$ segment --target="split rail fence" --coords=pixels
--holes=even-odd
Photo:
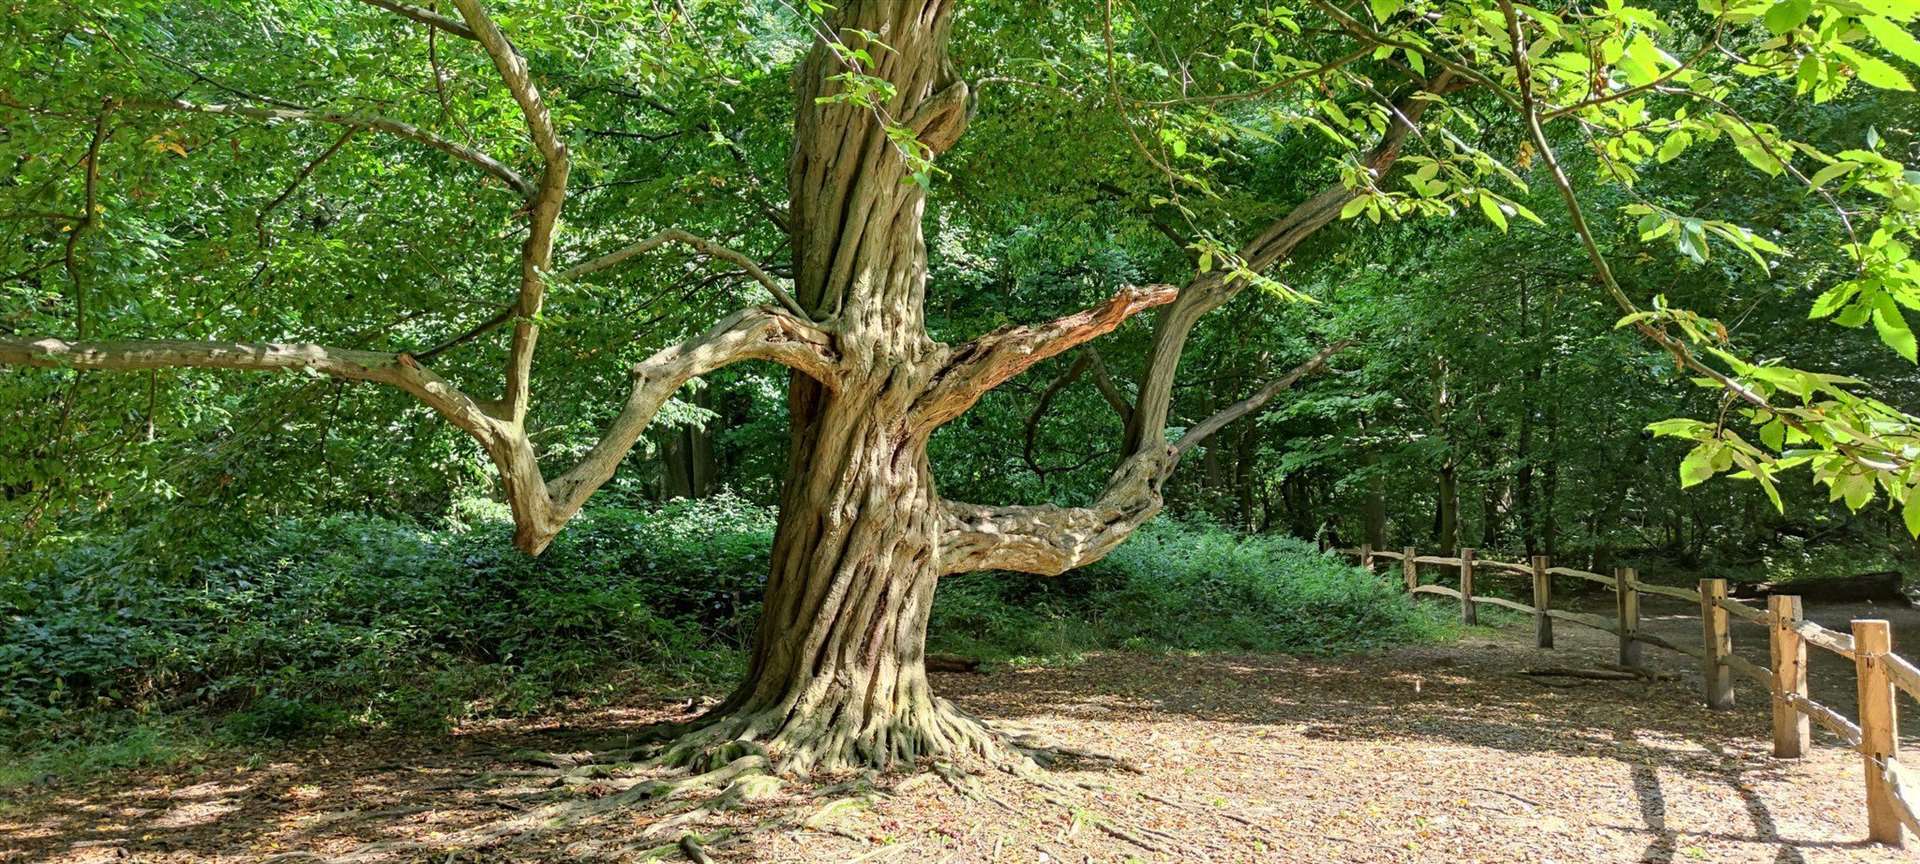
[[[1617,634],[1619,665],[1637,670],[1642,665],[1641,647],[1649,645],[1690,656],[1702,664],[1705,703],[1712,709],[1733,708],[1735,673],[1747,678],[1771,694],[1773,756],[1799,759],[1810,747],[1810,721],[1819,723],[1861,755],[1870,840],[1896,846],[1905,845],[1903,828],[1920,836],[1920,781],[1904,772],[1899,761],[1895,695],[1898,690],[1920,702],[1920,667],[1892,652],[1889,625],[1885,620],[1852,620],[1849,635],[1805,620],[1800,596],[1772,595],[1764,610],[1729,597],[1725,579],[1701,579],[1697,590],[1642,582],[1633,568],[1617,568],[1612,576],[1554,565],[1543,555],[1523,564],[1478,558],[1474,549],[1462,548],[1454,557],[1421,555],[1412,546],[1397,552],[1362,547],[1338,551],[1357,557],[1370,572],[1383,560],[1398,560],[1406,591],[1457,599],[1463,624],[1473,625],[1482,604],[1533,615],[1536,646],[1552,649],[1556,620]],[[1855,662],[1859,722],[1809,697],[1807,655],[1809,645]],[[1702,637],[1699,646],[1678,643],[1640,629],[1640,596],[1646,593],[1698,604]],[[1608,586],[1616,597],[1613,617],[1553,608],[1554,577],[1573,578]],[[1763,667],[1733,653],[1729,621],[1735,617],[1767,627],[1770,635],[1770,664]],[[1476,570],[1518,576],[1531,580],[1532,604],[1476,593]],[[1420,565],[1451,568],[1458,572],[1458,589],[1420,582]]]

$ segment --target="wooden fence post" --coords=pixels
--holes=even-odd
[[[1549,557],[1536,555],[1531,558],[1533,581],[1533,605],[1535,609],[1535,624],[1536,648],[1550,649],[1554,647],[1553,623],[1548,611],[1550,606],[1551,586],[1551,578],[1549,572]]]
[[[1773,754],[1776,758],[1802,758],[1810,745],[1810,719],[1788,702],[1786,696],[1795,695],[1804,700],[1808,694],[1806,643],[1794,627],[1803,617],[1801,597],[1785,595],[1770,595],[1767,600],[1770,619],[1770,657],[1773,676],[1773,703],[1772,708]]]
[[[1461,562],[1459,574],[1459,589],[1461,597],[1461,619],[1463,624],[1470,626],[1477,624],[1476,606],[1473,602],[1473,575],[1475,550],[1471,548],[1460,548],[1459,555]]]
[[[1411,591],[1419,585],[1416,558],[1416,548],[1412,546],[1403,547],[1403,573],[1406,590]]]
[[[1898,747],[1896,713],[1893,686],[1882,657],[1892,651],[1889,626],[1885,620],[1854,620],[1851,625],[1855,646],[1857,690],[1862,743],[1861,748],[1865,777],[1869,838],[1875,842],[1901,847],[1905,839],[1892,794],[1883,775],[1882,764],[1897,757]]]
[[[1637,669],[1641,667],[1642,644],[1633,638],[1639,628],[1639,593],[1634,586],[1637,581],[1637,572],[1633,567],[1615,567],[1615,575],[1618,648],[1618,664],[1627,668]]]
[[[1705,653],[1703,664],[1703,687],[1706,704],[1713,709],[1731,709],[1734,705],[1732,670],[1725,658],[1731,653],[1731,645],[1729,613],[1716,602],[1727,598],[1727,583],[1725,579],[1701,579],[1699,583],[1700,605]]]
[[[1362,543],[1359,548],[1359,562],[1361,567],[1367,570],[1371,573],[1374,569],[1374,563],[1373,548],[1370,543]]]

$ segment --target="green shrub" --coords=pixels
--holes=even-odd
[[[11,562],[0,586],[0,740],[19,740],[27,731],[54,732],[98,713],[199,705],[233,712],[228,730],[244,737],[276,736],[362,725],[432,728],[474,708],[534,711],[554,696],[582,692],[615,666],[646,665],[667,681],[709,681],[732,674],[754,619],[772,533],[771,514],[730,497],[641,509],[599,508],[581,518],[539,559],[528,558],[510,547],[510,526],[483,508],[463,508],[455,528],[439,530],[363,515],[287,521],[259,534],[215,533],[159,548],[139,537],[72,543]]]
[[[978,574],[946,579],[936,600],[930,637],[937,649],[1000,658],[1065,657],[1095,649],[1230,651],[1340,652],[1439,638],[1453,632],[1444,615],[1414,604],[1387,579],[1371,574],[1290,537],[1237,535],[1219,528],[1164,519],[1150,523],[1101,562],[1053,579],[1016,574]]]
[[[286,520],[268,530],[213,532],[190,538],[80,538],[15,558],[0,576],[0,750],[69,754],[61,765],[99,762],[75,742],[111,739],[103,730],[203,712],[226,739],[241,742],[378,727],[433,732],[464,716],[542,711],[561,697],[613,697],[638,687],[717,687],[738,680],[758,612],[775,522],[767,509],[722,497],[648,507],[602,506],[584,514],[538,559],[516,552],[498,505],[464,503],[440,529],[363,515]],[[936,599],[931,633],[935,649],[1001,659],[1062,660],[1096,649],[1331,652],[1437,637],[1448,630],[1438,615],[1420,612],[1389,584],[1291,538],[1238,536],[1215,527],[1158,520],[1097,565],[1056,578],[982,573],[946,580]],[[117,764],[161,748],[136,748],[99,757]]]

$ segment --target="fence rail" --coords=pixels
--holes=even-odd
[[[1773,595],[1764,610],[1728,596],[1725,579],[1701,579],[1696,590],[1641,582],[1633,568],[1617,568],[1612,576],[1550,564],[1542,555],[1525,564],[1479,558],[1476,549],[1462,547],[1454,557],[1422,555],[1412,546],[1396,552],[1362,547],[1337,551],[1356,556],[1370,572],[1380,560],[1399,561],[1405,589],[1411,594],[1442,596],[1459,601],[1462,622],[1472,625],[1478,605],[1496,606],[1535,616],[1536,644],[1544,649],[1553,647],[1553,621],[1564,621],[1617,635],[1621,666],[1640,667],[1639,645],[1650,645],[1688,656],[1702,663],[1703,697],[1710,708],[1726,709],[1734,706],[1734,673],[1768,691],[1772,707],[1774,756],[1800,758],[1810,745],[1810,722],[1821,725],[1862,756],[1870,840],[1897,846],[1904,845],[1906,829],[1920,836],[1920,778],[1905,774],[1899,760],[1895,705],[1897,692],[1920,701],[1920,667],[1892,651],[1887,621],[1867,619],[1851,621],[1851,633],[1837,632],[1804,619],[1798,596]],[[1809,646],[1854,661],[1860,714],[1858,722],[1808,696],[1806,651]],[[1682,644],[1641,630],[1638,596],[1650,594],[1697,604],[1702,627],[1699,645]],[[1553,608],[1551,583],[1556,575],[1604,585],[1616,594],[1615,614],[1610,616]],[[1760,665],[1733,653],[1729,621],[1734,618],[1765,626],[1769,633],[1770,665]],[[1475,573],[1513,575],[1531,578],[1533,603],[1475,594]],[[1458,588],[1420,582],[1420,566],[1447,567],[1458,575]]]

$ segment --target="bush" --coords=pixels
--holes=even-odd
[[[110,740],[115,723],[136,729],[196,710],[219,718],[219,732],[240,742],[376,727],[435,732],[461,716],[538,712],[563,696],[614,696],[638,687],[716,687],[739,679],[756,617],[775,525],[771,511],[729,497],[645,507],[604,506],[585,513],[537,560],[514,551],[501,507],[471,502],[455,507],[447,527],[433,528],[364,515],[287,520],[269,530],[210,532],[197,538],[83,538],[16,558],[0,578],[0,747],[49,754],[87,740]],[[985,574],[947,579],[935,602],[931,635],[935,648],[997,659],[1070,657],[1094,649],[1339,652],[1440,636],[1448,625],[1417,609],[1385,581],[1288,538],[1237,536],[1218,528],[1159,520],[1100,563],[1060,578]],[[614,683],[619,670],[645,670],[644,679]],[[107,760],[144,759],[147,748]],[[66,761],[87,765],[84,747]]]
[[[977,574],[946,580],[935,606],[930,638],[939,649],[1004,659],[1071,656],[1082,651],[1104,649],[1330,653],[1440,638],[1453,631],[1445,616],[1414,604],[1390,583],[1291,537],[1237,535],[1216,527],[1162,519],[1148,524],[1101,562],[1052,580],[1016,574]]]
[[[586,515],[537,560],[516,552],[500,514],[464,512],[458,528],[438,530],[362,515],[288,521],[256,536],[220,532],[157,551],[137,540],[78,542],[10,563],[0,600],[0,740],[17,739],[28,730],[50,731],[103,711],[145,711],[193,704],[235,712],[227,728],[246,738],[365,725],[429,728],[472,710],[533,711],[555,696],[581,692],[614,665],[646,665],[667,681],[709,681],[737,673],[739,651],[750,634],[773,528],[767,511],[724,497],[647,509],[601,508]]]

